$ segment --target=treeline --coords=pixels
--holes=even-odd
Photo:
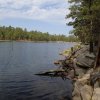
[[[71,5],[69,9],[70,11],[70,12],[66,17],[66,18],[70,18],[73,20],[69,22],[68,25],[73,26],[74,30],[70,32],[72,33],[76,36],[78,36],[81,41],[81,42],[86,43],[86,42],[90,43],[90,47],[92,51],[93,49],[93,43],[99,44],[96,42],[99,41],[98,36],[99,38],[100,30],[100,0],[68,0]]]
[[[48,33],[44,33],[37,31],[27,31],[26,27],[25,29],[24,29],[17,27],[16,28],[9,26],[10,27],[1,26],[0,29],[0,40],[22,40],[37,41],[60,41],[75,42],[79,40],[74,36],[72,35],[67,37],[64,35],[52,35],[47,32]]]

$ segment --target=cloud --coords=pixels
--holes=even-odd
[[[38,20],[50,22],[63,23],[65,23],[65,17],[68,12],[69,14],[69,10],[67,9],[68,5],[67,1],[63,0],[0,0],[0,18],[20,18],[29,19]]]

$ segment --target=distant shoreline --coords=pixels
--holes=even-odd
[[[10,42],[12,40],[0,40],[0,42]]]
[[[38,43],[36,42],[41,43],[47,42],[50,43],[50,42],[53,43],[53,42],[60,43],[65,43],[69,41],[37,41],[25,40],[0,40],[0,42],[9,42],[13,41],[18,42],[31,42]],[[72,43],[77,43],[75,42],[69,42]]]

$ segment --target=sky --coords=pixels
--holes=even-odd
[[[71,20],[69,19],[65,19],[66,14],[68,14],[70,12],[68,8],[69,7],[68,0],[0,0],[0,25],[3,26],[3,25],[7,26],[12,25],[10,26],[16,27],[27,28],[27,30],[35,30],[43,32],[49,32],[51,34],[61,34],[68,35],[69,31],[72,30],[72,27],[67,26],[66,23],[67,23]]]

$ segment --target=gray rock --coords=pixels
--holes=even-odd
[[[80,91],[80,86],[76,83],[75,82],[74,89],[72,96],[73,94],[73,100],[81,100]]]
[[[100,100],[100,88],[95,88],[93,93],[92,100]]]
[[[96,57],[93,53],[88,53],[87,52],[86,57],[94,60]]]
[[[94,73],[92,73],[90,79],[90,83],[93,87],[97,81],[98,82],[99,82],[100,85],[100,73],[98,72]]]
[[[76,68],[76,73],[78,76],[78,78],[82,78],[84,75],[86,71],[85,70],[80,68]]]
[[[77,63],[76,64],[83,68],[88,68],[93,67],[94,61],[94,59],[87,58],[85,55],[86,54],[80,54],[77,58]]]
[[[86,71],[88,72],[85,73],[90,74],[93,72],[93,68],[90,69]]]
[[[85,85],[81,88],[81,92],[80,90],[81,94],[82,100],[91,100],[93,89],[91,86]]]
[[[77,51],[75,55],[77,61],[76,64],[83,68],[91,68],[93,66],[95,58],[95,56],[92,52],[90,55],[89,51],[89,47],[88,46],[84,46],[81,50]]]
[[[68,78],[69,76],[72,80],[75,76],[75,74],[74,70],[72,70],[68,72]]]
[[[89,77],[90,79],[90,74],[85,74],[82,78],[77,80],[74,85],[73,98],[73,100],[78,100],[82,100],[81,98],[82,98],[82,95],[84,98],[85,92],[87,94],[85,91],[86,90],[90,90],[86,92],[88,92],[88,96],[86,94],[85,98],[89,98],[91,94],[90,92],[92,88],[91,86],[86,85],[88,82]],[[86,99],[87,100],[88,100],[90,99]],[[83,100],[84,100],[85,100],[85,99],[83,99]],[[84,86],[85,86],[85,87],[84,88]]]
[[[95,88],[100,88],[100,80],[99,80],[95,82],[94,87]]]

